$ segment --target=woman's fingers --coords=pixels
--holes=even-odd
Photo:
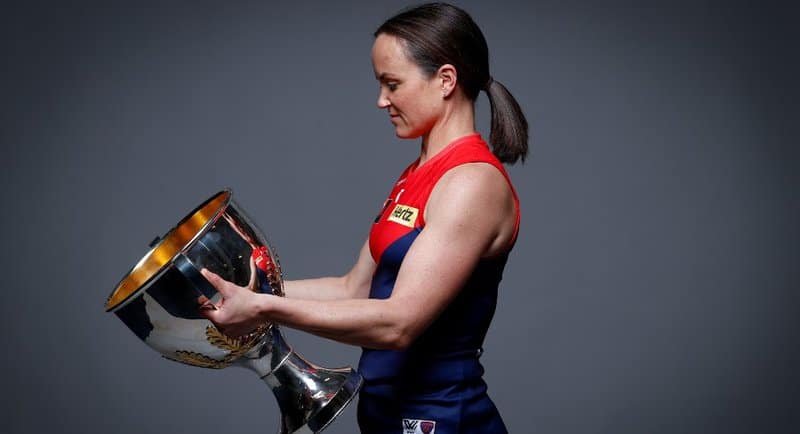
[[[230,337],[237,337],[246,335],[255,329],[257,319],[249,317],[251,309],[247,308],[254,301],[250,300],[255,294],[246,287],[242,287],[226,280],[204,267],[200,272],[218,292],[223,297],[215,304],[205,295],[198,296],[197,301],[201,315],[212,322],[221,332]],[[254,271],[249,282],[252,286],[258,282]],[[251,259],[251,269],[256,270],[253,259]]]
[[[209,282],[223,297],[228,297],[232,295],[233,291],[232,286],[236,286],[225,280],[218,275],[212,272],[206,268],[201,269],[201,273]]]
[[[223,314],[220,310],[224,303],[225,299],[231,296],[233,291],[230,287],[232,284],[204,267],[200,272],[222,296],[221,300],[216,304],[212,303],[210,299],[204,295],[200,295],[197,299],[199,305],[199,310],[202,315],[213,322],[219,327],[219,322]]]
[[[199,306],[200,311],[201,310],[216,310],[217,308],[205,295],[201,295],[197,297],[196,301]]]
[[[247,288],[240,287],[224,279],[218,275],[203,267],[201,273],[220,294],[223,297],[215,305],[206,295],[201,295],[197,297],[200,314],[209,320],[213,322],[218,329],[225,334],[232,337],[236,337],[245,333],[240,332],[241,327],[235,319],[241,309],[241,289],[248,293]]]

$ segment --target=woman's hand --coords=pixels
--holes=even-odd
[[[239,286],[222,278],[216,274],[204,268],[200,272],[222,296],[221,300],[216,304],[212,304],[204,295],[198,298],[201,314],[211,321],[225,334],[231,337],[238,337],[250,333],[265,321],[259,314],[259,302],[268,295],[255,293],[250,288]],[[253,279],[251,278],[250,286],[252,287]]]

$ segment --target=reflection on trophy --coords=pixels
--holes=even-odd
[[[328,426],[354,398],[363,382],[360,375],[351,368],[327,369],[312,364],[295,352],[283,339],[278,327],[273,324],[264,324],[247,335],[236,338],[227,337],[199,313],[198,299],[204,296],[214,304],[222,297],[199,272],[204,267],[225,279],[259,292],[283,296],[282,272],[277,256],[262,234],[232,199],[231,190],[225,190],[213,196],[190,213],[163,237],[157,238],[150,244],[151,249],[117,285],[105,305],[106,311],[113,311],[140,339],[168,359],[205,368],[222,368],[233,365],[251,369],[271,388],[278,402],[282,416],[280,433],[316,433]]]

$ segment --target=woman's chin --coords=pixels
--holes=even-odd
[[[399,127],[395,127],[395,133],[398,138],[405,139],[414,139],[419,137],[423,134],[417,133],[419,132],[411,131],[410,130],[397,126]]]

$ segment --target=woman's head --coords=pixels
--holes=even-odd
[[[375,40],[372,51],[372,59],[376,77],[380,83],[380,90],[377,103],[379,108],[387,109],[398,138],[416,138],[428,134],[443,118],[443,113],[447,111],[447,96],[456,90],[455,85],[456,80],[454,67],[446,64],[432,75],[424,71],[407,55],[404,41],[397,37],[381,33]],[[472,107],[472,103],[460,95],[451,95],[451,104],[457,100]]]
[[[468,100],[475,101],[481,89],[486,91],[490,101],[492,116],[490,142],[497,157],[503,162],[512,163],[525,158],[527,151],[527,123],[516,101],[503,86],[492,79],[489,68],[487,43],[479,27],[465,11],[446,3],[429,3],[406,10],[389,19],[376,30],[375,36],[390,35],[402,41],[407,59],[417,65],[422,75],[430,77],[438,73],[443,65],[452,65],[455,70],[456,83]]]
[[[423,5],[404,11],[388,20],[376,30],[375,35],[386,34],[397,37],[405,42],[406,55],[429,76],[435,74],[443,64],[452,64],[458,72],[459,85],[470,100],[475,100],[488,81],[489,77],[488,48],[482,32],[467,13],[457,7],[442,3],[432,3]]]

